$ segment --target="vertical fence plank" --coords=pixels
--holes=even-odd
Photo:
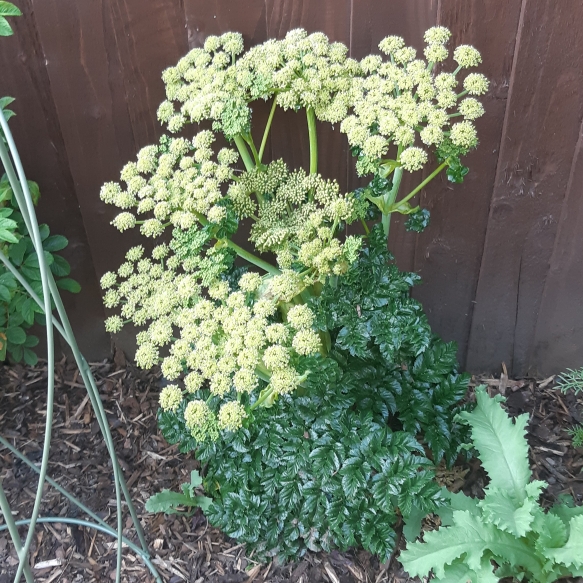
[[[34,13],[30,0],[24,0],[18,4],[24,15],[10,20],[14,30],[14,36],[1,39],[0,64],[2,71],[0,82],[0,96],[11,95],[17,99],[10,107],[18,114],[10,123],[28,179],[39,182],[41,197],[37,210],[39,222],[47,222],[53,234],[63,234],[69,239],[69,245],[62,253],[71,264],[71,276],[82,285],[82,292],[78,295],[63,292],[63,300],[82,351],[94,358],[101,358],[110,353],[110,340],[103,327],[104,313],[93,265],[92,252],[89,246],[77,202],[73,180],[49,81],[43,48],[38,35],[37,24],[38,16]]]
[[[523,10],[504,126],[502,143],[477,291],[467,363],[468,368],[473,371],[491,368],[495,362],[505,361],[515,375],[527,372],[533,348],[533,336],[556,233],[583,111],[583,45],[580,27],[573,24],[583,21],[583,4],[577,0],[551,3],[523,0]]]
[[[247,0],[243,2],[233,2],[201,0],[183,0],[185,17],[188,34],[188,43],[190,48],[201,47],[208,35],[219,35],[230,31],[242,33],[246,43],[246,47],[266,40],[266,12],[265,0]]]
[[[567,368],[578,368],[583,366],[583,179],[583,121],[573,159],[566,197],[564,201],[549,271],[546,281],[535,333],[533,353],[528,363],[530,370],[544,372],[544,374],[555,374]]]
[[[510,0],[502,4],[497,0],[471,0],[461,3],[454,0],[441,0],[438,24],[448,27],[452,32],[451,48],[460,44],[474,45],[483,54],[483,64],[478,69],[490,79],[490,91],[482,99],[486,113],[477,123],[480,146],[463,161],[471,169],[463,184],[451,185],[443,174],[430,184],[421,197],[421,204],[432,212],[429,228],[417,238],[415,257],[415,270],[421,275],[423,282],[413,293],[423,303],[431,323],[444,339],[458,341],[460,360],[464,363],[481,260],[489,213],[492,188],[498,161],[503,121],[507,103],[507,96],[521,5],[521,0]]]

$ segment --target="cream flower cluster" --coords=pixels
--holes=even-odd
[[[342,121],[341,130],[347,135],[350,146],[359,148],[361,155],[356,167],[360,174],[375,172],[381,159],[387,155],[391,146],[397,145],[399,154],[398,161],[405,170],[413,172],[423,167],[428,161],[427,151],[418,145],[437,147],[448,139],[460,154],[464,154],[477,145],[477,133],[472,121],[484,114],[483,106],[473,97],[461,98],[468,94],[474,96],[481,95],[487,91],[488,81],[482,74],[472,73],[465,78],[462,89],[456,75],[460,70],[476,66],[482,61],[479,52],[471,46],[461,45],[454,50],[453,58],[459,65],[453,73],[444,72],[434,75],[433,70],[436,63],[446,60],[449,55],[446,45],[450,38],[450,33],[445,27],[434,27],[425,33],[426,47],[424,53],[426,60],[417,59],[415,49],[406,46],[402,38],[394,36],[388,37],[379,43],[379,49],[390,59],[384,60],[378,56],[367,56],[359,63],[366,76],[354,78],[351,91],[352,112]],[[455,122],[458,116],[464,119],[460,122]]]
[[[331,43],[323,33],[308,34],[303,30],[297,29],[289,32],[283,40],[270,40],[249,50],[242,55],[243,43],[241,34],[227,33],[219,37],[208,37],[203,48],[193,49],[173,67],[166,70],[162,76],[166,86],[167,101],[163,102],[158,111],[158,117],[172,132],[180,130],[184,123],[213,119],[215,129],[221,131],[229,138],[249,131],[251,114],[249,103],[258,99],[267,99],[276,95],[277,104],[285,109],[313,108],[319,120],[337,123],[345,117],[350,106],[350,89],[353,76],[361,71],[358,62],[347,57],[348,48],[340,43]]]
[[[261,252],[275,252],[280,268],[289,270],[294,263],[299,263],[310,272],[307,281],[324,280],[328,275],[345,273],[349,266],[357,257],[362,239],[349,236],[343,243],[335,236],[340,222],[350,223],[361,217],[364,210],[351,194],[342,194],[336,181],[324,180],[319,174],[308,174],[301,169],[290,172],[282,160],[278,160],[258,170],[245,173],[229,187],[228,194],[238,215],[243,218],[251,216],[255,219],[249,238]]]
[[[314,315],[306,305],[293,305],[282,322],[278,310],[279,292],[284,288],[287,274],[262,277],[259,273],[247,272],[240,277],[237,290],[232,290],[226,280],[215,279],[207,289],[193,273],[179,273],[168,247],[164,245],[154,248],[151,258],[145,258],[143,246],[131,248],[117,273],[109,272],[102,277],[101,283],[105,290],[104,300],[108,308],[120,308],[121,316],[111,316],[106,323],[107,329],[116,333],[128,321],[145,329],[137,335],[136,363],[145,370],[159,364],[165,378],[172,382],[182,379],[184,390],[176,384],[168,385],[159,396],[162,410],[177,412],[184,400],[183,393],[196,394],[205,386],[213,397],[219,398],[222,403],[217,413],[195,400],[189,401],[184,410],[185,422],[197,439],[216,438],[221,430],[235,431],[246,417],[245,409],[238,401],[238,395],[257,393],[262,389],[271,391],[274,395],[293,392],[305,378],[296,371],[293,363],[299,357],[318,353],[322,347],[319,335],[313,328]]]
[[[338,184],[315,173],[289,169],[282,160],[263,164],[250,139],[251,103],[259,99],[271,99],[282,109],[308,109],[318,120],[338,124],[360,156],[356,167],[360,173],[376,172],[382,163],[414,172],[427,164],[429,147],[463,154],[478,143],[474,122],[484,111],[477,97],[489,89],[485,76],[473,72],[458,81],[458,72],[481,63],[479,52],[464,44],[453,51],[456,71],[434,74],[434,65],[448,59],[449,30],[437,26],[426,32],[425,62],[399,37],[389,36],[378,45],[385,58],[373,54],[359,61],[349,58],[346,46],[330,42],[324,34],[293,30],[282,40],[270,40],[245,52],[241,35],[232,33],[207,38],[203,48],[194,49],[163,74],[167,99],[159,106],[158,117],[174,135],[188,123],[211,122],[213,131],[201,130],[192,138],[163,136],[159,144],[140,149],[136,160],[125,165],[118,182],[109,182],[101,188],[100,199],[121,209],[111,223],[121,232],[138,227],[144,237],[159,238],[169,226],[173,234],[146,256],[142,246],[131,248],[117,271],[102,276],[105,306],[117,312],[106,321],[106,330],[116,333],[128,322],[138,327],[136,361],[143,369],[158,365],[171,383],[160,394],[160,406],[164,411],[183,412],[185,423],[197,440],[216,439],[221,431],[234,431],[246,422],[251,404],[296,390],[307,377],[301,360],[326,350],[314,324],[314,315],[301,299],[310,286],[346,272],[360,254],[361,237],[337,238],[344,225],[365,217],[368,202],[340,192]],[[251,219],[249,240],[260,253],[275,253],[279,270],[229,240],[241,220]],[[268,273],[249,272],[235,279],[232,268],[235,252]],[[236,168],[240,153],[228,147],[216,147],[215,132],[221,132],[240,149],[247,171]],[[252,164],[241,143],[248,143],[256,168]]]
[[[208,130],[199,132],[192,141],[181,138],[170,139],[167,146],[147,146],[140,151],[136,161],[126,164],[121,173],[121,183],[107,183],[101,188],[100,196],[103,201],[125,210],[113,220],[112,224],[122,232],[135,226],[139,221],[141,233],[147,237],[159,237],[169,225],[185,230],[196,224],[201,214],[213,223],[220,223],[226,216],[226,209],[218,203],[222,200],[221,186],[233,178],[232,166],[238,159],[238,152],[228,148],[221,149],[215,157],[212,147],[215,140],[214,134]]]

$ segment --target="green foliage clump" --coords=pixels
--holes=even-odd
[[[451,506],[440,512],[443,526],[437,531],[424,533],[424,543],[409,543],[400,560],[410,574],[424,576],[433,569],[436,581],[448,581],[495,582],[504,577],[512,577],[540,583],[549,583],[566,576],[583,576],[583,507],[574,507],[572,500],[563,499],[545,513],[537,501],[547,483],[540,481],[532,481],[528,458],[528,445],[524,436],[529,414],[518,416],[514,423],[503,410],[498,399],[490,399],[483,386],[476,391],[477,407],[473,412],[461,412],[460,417],[471,426],[472,442],[490,479],[483,500],[470,499],[462,494],[448,494]],[[498,566],[494,571],[492,561]]]
[[[45,320],[43,311],[29,295],[22,285],[3,262],[0,266],[0,361],[5,360],[8,354],[16,363],[24,360],[25,364],[34,365],[38,360],[33,348],[39,343],[38,337],[27,332],[35,323],[44,324]],[[42,298],[42,286],[38,258],[6,175],[0,177],[0,249],[38,296]],[[49,227],[44,224],[39,227],[46,261],[56,279],[57,285],[62,289],[75,293],[81,290],[76,281],[67,277],[70,273],[70,264],[56,252],[64,249],[69,242],[63,235],[51,235]],[[36,204],[40,196],[37,184],[29,180],[29,187]]]
[[[281,40],[271,40],[245,51],[242,36],[234,32],[209,38],[163,73],[167,99],[159,107],[158,116],[172,135],[142,149],[120,172],[121,181],[105,183],[100,198],[122,210],[111,223],[120,231],[138,228],[145,237],[161,239],[170,227],[173,234],[147,255],[142,245],[129,250],[121,267],[102,276],[105,306],[116,311],[105,323],[108,331],[116,332],[129,323],[138,326],[136,363],[145,369],[160,363],[164,376],[177,384],[166,404],[188,416],[184,419],[197,439],[217,437],[220,431],[236,429],[259,407],[269,405],[280,396],[303,390],[313,369],[304,364],[319,354],[325,359],[336,343],[343,349],[348,334],[366,332],[349,350],[351,356],[365,355],[369,341],[387,354],[399,347],[384,341],[382,303],[366,321],[348,322],[334,339],[329,325],[314,324],[320,289],[345,276],[368,246],[369,221],[381,220],[385,242],[393,213],[409,214],[408,229],[419,232],[429,224],[429,212],[412,204],[413,197],[444,170],[452,181],[460,182],[467,171],[459,159],[479,144],[474,121],[484,113],[478,97],[489,89],[485,76],[466,71],[481,64],[480,52],[468,45],[457,46],[452,55],[457,67],[451,72],[436,71],[436,65],[447,59],[450,32],[441,26],[427,30],[422,58],[399,37],[389,36],[378,45],[383,56],[371,55],[359,61],[349,57],[347,46],[332,42],[323,34],[292,30]],[[338,123],[356,159],[356,172],[371,177],[368,187],[343,193],[337,182],[318,173],[317,122]],[[309,168],[291,168],[282,160],[263,160],[276,109],[304,111],[309,135]],[[271,112],[258,145],[252,135],[253,105],[256,100],[271,101]],[[426,167],[433,168],[411,193],[398,197],[403,174]],[[233,240],[243,221],[249,226],[246,249]],[[367,235],[346,235],[346,225],[360,221]],[[196,403],[181,408],[176,398],[180,387],[185,398],[197,394]],[[213,129],[199,129],[186,138],[185,127],[204,122]],[[235,258],[246,262],[248,273],[234,274]],[[217,148],[217,133],[228,140],[228,147]],[[208,386],[211,396],[202,396]]]
[[[572,389],[576,395],[583,390],[583,368],[580,369],[568,369],[559,375],[557,379],[558,388],[564,393]]]
[[[468,376],[456,373],[455,347],[433,337],[419,303],[409,297],[409,288],[417,279],[415,275],[402,273],[390,263],[381,229],[371,232],[370,245],[346,275],[325,285],[320,296],[311,302],[317,326],[331,331],[332,349],[326,359],[316,356],[301,363],[312,370],[300,396],[283,396],[267,408],[257,408],[239,431],[202,444],[194,440],[183,419],[183,410],[159,412],[160,429],[170,443],[180,442],[182,451],[194,450],[199,460],[206,465],[205,489],[215,500],[206,513],[211,523],[263,555],[295,556],[306,551],[360,545],[386,560],[394,549],[396,523],[416,513],[434,512],[441,500],[432,469],[432,459],[453,458],[462,437],[459,426],[453,421],[460,398],[466,393]]]

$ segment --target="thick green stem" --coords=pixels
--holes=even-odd
[[[389,209],[395,203],[398,193],[403,174],[403,168],[399,166],[395,170],[393,176],[393,185],[391,191],[385,196],[385,200],[383,202],[384,209]],[[390,228],[391,212],[384,212],[383,210],[382,219],[383,231],[388,240]]]
[[[249,172],[255,168],[255,163],[250,155],[245,141],[241,135],[235,135],[234,140],[235,144],[240,154],[246,169]]]
[[[251,411],[259,407],[264,403],[271,397],[272,397],[274,393],[274,389],[270,386],[270,387],[263,391],[261,395],[257,400],[250,408]]]
[[[3,113],[0,111],[0,122],[6,142],[0,137],[0,157],[13,191],[16,197],[38,258],[43,294],[43,304],[46,320],[47,360],[47,391],[45,433],[38,483],[31,516],[31,523],[19,556],[24,557],[28,555],[34,534],[34,526],[39,516],[43,492],[44,481],[47,476],[52,429],[55,387],[54,378],[54,356],[53,319],[50,293],[48,283],[48,271],[38,224],[27,218],[34,216],[34,204],[17,150]],[[14,583],[19,583],[24,571],[26,560],[20,560],[14,579]],[[10,153],[14,161],[14,167],[10,158]],[[121,568],[121,556],[118,564]]]
[[[237,253],[237,255],[267,272],[276,275],[281,273],[281,271],[273,265],[249,252],[244,249],[229,239],[221,239],[222,242]],[[201,214],[193,210],[193,213],[199,222],[204,226],[206,226],[210,224],[208,220]]]
[[[264,132],[259,152],[259,161],[262,161],[263,156],[267,142],[268,137],[276,108],[277,96],[274,96],[273,102],[267,123]]]
[[[249,146],[251,150],[253,157],[255,161],[255,166],[258,168],[261,164],[259,156],[252,137],[251,134],[247,134],[249,135],[244,136],[244,140]]]
[[[436,168],[436,170],[432,173],[424,180],[413,190],[402,199],[400,203],[407,202],[412,198],[432,180],[448,165],[448,162],[446,161]]]
[[[247,251],[230,240],[226,239],[225,241],[228,247],[234,250],[239,256],[247,261],[252,264],[260,268],[269,273],[276,275],[280,274],[281,272],[278,268]]]
[[[365,220],[363,219],[361,219],[361,223],[365,231],[366,235],[368,235],[370,234],[370,230]]]
[[[317,173],[318,159],[317,134],[315,113],[313,108],[309,107],[306,111],[308,127],[309,136],[310,158],[310,174],[314,174]]]

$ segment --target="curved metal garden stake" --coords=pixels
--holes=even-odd
[[[0,112],[0,122],[10,153],[0,135],[0,157],[39,260],[42,288],[42,299],[38,296],[5,255],[0,250],[0,259],[44,312],[46,320],[48,375],[46,425],[42,459],[39,469],[0,436],[0,442],[35,470],[40,475],[31,518],[25,521],[14,522],[0,483],[0,507],[7,523],[0,531],[8,529],[13,539],[19,559],[19,563],[14,583],[18,583],[24,573],[27,582],[34,580],[27,559],[36,524],[40,522],[69,522],[73,520],[56,517],[39,518],[40,508],[45,481],[54,486],[73,503],[86,512],[100,524],[81,521],[77,523],[117,537],[117,557],[116,582],[120,583],[122,562],[122,543],[127,544],[145,563],[158,583],[162,580],[150,560],[146,541],[117,458],[109,425],[94,378],[86,361],[80,352],[52,274],[46,263],[34,207],[22,165],[12,136],[2,112]],[[112,463],[116,496],[117,518],[117,531],[108,525],[79,501],[47,476],[53,416],[54,392],[54,348],[53,325],[71,348],[107,446]],[[139,547],[123,536],[122,491],[140,542]],[[29,526],[24,545],[20,540],[16,526],[24,524]],[[54,303],[60,322],[52,313]]]

